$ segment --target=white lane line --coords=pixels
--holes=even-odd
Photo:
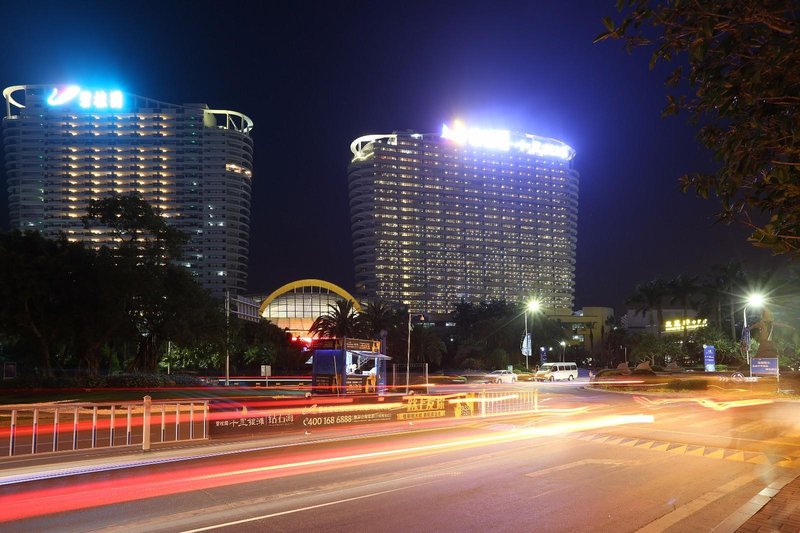
[[[404,487],[382,491],[320,504],[263,515],[235,521],[227,522],[190,530],[183,531],[182,533],[195,533],[233,526],[242,524],[306,511],[350,502],[382,495],[417,487],[428,483],[421,483]]]
[[[578,467],[590,464],[620,466],[624,465],[631,466],[637,466],[641,464],[641,460],[629,460],[607,459],[585,459],[570,463],[528,473],[523,475],[532,478],[550,474],[551,473]]]
[[[722,486],[699,497],[654,521],[637,531],[637,533],[660,533],[682,520],[698,512],[705,507],[726,496],[730,493],[761,477],[758,475],[743,475]]]

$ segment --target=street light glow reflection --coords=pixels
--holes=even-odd
[[[747,296],[747,306],[756,307],[762,307],[765,303],[766,299],[764,295],[760,293],[752,293]]]

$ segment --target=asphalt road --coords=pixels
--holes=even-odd
[[[800,404],[732,398],[644,396],[584,390],[582,384],[523,384],[492,386],[492,390],[539,387],[541,411],[520,416],[475,420],[446,427],[432,421],[391,428],[394,434],[348,438],[340,431],[304,436],[296,446],[271,448],[262,441],[251,445],[257,450],[162,464],[0,486],[0,515],[3,531],[390,531],[710,531],[779,476],[796,475],[800,466]]]

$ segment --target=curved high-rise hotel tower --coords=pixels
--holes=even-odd
[[[171,104],[110,89],[88,89],[75,86],[19,85],[3,90],[7,110],[3,123],[11,228],[39,231],[52,238],[63,232],[69,240],[86,242],[92,246],[113,245],[112,235],[104,229],[86,229],[81,221],[90,200],[117,194],[139,193],[170,224],[190,236],[179,263],[189,269],[196,279],[216,297],[243,292],[246,288],[253,150],[250,133],[254,123],[246,116],[235,111],[209,109],[205,104]]]
[[[547,308],[572,309],[574,291],[578,201],[578,172],[571,167],[575,151],[558,140],[502,130],[481,130],[456,123],[451,127],[445,126],[441,134],[397,133],[361,136],[350,144],[353,156],[349,169],[349,193],[357,294],[404,304],[416,312],[451,312],[459,302],[522,301],[537,296]]]

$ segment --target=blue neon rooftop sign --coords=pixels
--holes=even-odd
[[[62,106],[77,101],[80,108],[87,109],[101,110],[106,109],[122,109],[124,102],[123,93],[119,90],[104,90],[106,89],[95,90],[83,89],[75,84],[69,86],[55,87],[47,99],[48,104],[55,107]]]

